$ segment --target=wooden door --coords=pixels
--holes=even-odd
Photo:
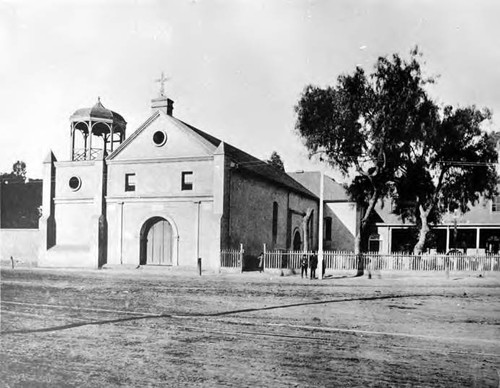
[[[151,226],[147,236],[147,264],[160,265],[172,265],[172,229],[170,224],[165,220],[160,220]]]

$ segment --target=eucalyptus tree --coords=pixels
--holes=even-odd
[[[395,181],[393,200],[395,205],[394,212],[414,221],[419,230],[418,239],[413,252],[419,255],[425,248],[426,240],[432,225],[438,222],[445,213],[457,209],[465,213],[483,197],[490,198],[496,194],[498,178],[496,167],[498,161],[497,148],[498,134],[486,132],[482,127],[483,122],[491,118],[491,113],[486,109],[479,110],[474,106],[455,109],[447,105],[428,125],[422,126],[419,136],[406,143],[403,155],[403,173]]]
[[[310,85],[306,86],[295,109],[297,115],[296,132],[302,138],[310,156],[319,155],[320,159],[350,178],[350,183],[346,185],[349,195],[363,209],[360,225],[357,231],[355,241],[355,252],[360,253],[364,247],[362,242],[366,242],[366,232],[377,202],[390,194],[394,187],[395,181],[404,171],[403,165],[406,161],[405,151],[412,139],[418,139],[422,127],[426,126],[436,112],[436,107],[427,94],[424,86],[433,80],[425,78],[421,69],[419,52],[415,48],[407,61],[396,54],[391,57],[379,57],[372,72],[368,74],[358,66],[352,74],[339,76],[334,86],[321,87]]]

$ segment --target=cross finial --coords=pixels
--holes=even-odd
[[[162,72],[161,75],[162,76],[158,79],[154,81],[160,83],[160,96],[164,96],[164,85],[167,80],[169,80],[169,78],[164,76],[164,72]]]

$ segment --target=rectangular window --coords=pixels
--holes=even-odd
[[[193,172],[189,171],[185,171],[181,173],[181,190],[192,190],[193,188]]]
[[[273,202],[273,210],[272,229],[272,241],[273,245],[275,245],[277,240],[278,228],[278,204],[277,202]]]
[[[492,208],[491,206],[492,212],[500,212],[500,196],[494,196],[492,200]]]
[[[332,219],[331,217],[328,217],[324,218],[324,225],[325,229],[324,238],[326,241],[331,241],[332,239]]]
[[[130,192],[135,191],[136,183],[135,173],[129,173],[125,174],[125,190],[126,192]]]

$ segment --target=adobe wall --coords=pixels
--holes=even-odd
[[[216,268],[219,264],[219,247],[220,235],[219,218],[213,214],[213,204],[211,200],[201,201],[198,205],[197,201],[189,200],[180,201],[150,200],[140,200],[134,201],[108,202],[108,264],[116,265],[120,264],[139,265],[140,261],[140,249],[141,229],[146,222],[153,217],[161,217],[168,221],[172,228],[173,239],[171,248],[173,266],[197,266],[197,243],[196,238],[199,218],[199,256],[203,258],[204,267]]]
[[[292,232],[296,229],[301,230],[302,215],[310,208],[314,209],[312,224],[313,228],[312,242],[317,241],[317,202],[313,199],[307,198],[291,192],[287,189],[280,187],[254,176],[233,169],[230,173],[229,212],[229,247],[223,248],[238,248],[240,243],[244,246],[245,254],[252,255],[258,255],[263,249],[263,243],[269,249],[290,249],[292,242]],[[272,226],[273,220],[273,202],[278,203],[278,226],[276,244],[273,244]]]
[[[56,230],[56,245],[83,246],[89,246],[92,242],[92,230],[100,211],[95,207],[95,199],[98,194],[96,189],[99,185],[100,175],[96,170],[94,162],[56,162],[56,168],[55,207],[54,211]],[[77,190],[73,190],[69,185],[69,181],[72,177],[76,177],[81,180],[81,185]]]
[[[11,255],[16,261],[20,261],[22,265],[36,266],[38,262],[38,251],[41,245],[41,232],[37,229],[0,229],[0,258],[1,262],[10,261]]]
[[[213,166],[211,158],[205,160],[187,159],[186,158],[173,161],[152,160],[150,161],[137,161],[132,163],[116,162],[111,161],[108,166],[107,198],[160,197],[190,197],[211,196],[213,185]],[[181,180],[182,172],[193,172],[192,178],[193,184],[192,190],[184,191],[181,188]],[[130,173],[135,174],[135,191],[125,191],[125,174]]]
[[[171,249],[173,266],[197,266],[197,253],[202,258],[204,267],[219,267],[220,231],[220,214],[214,214],[213,181],[213,158],[197,159],[180,158],[175,160],[161,160],[113,162],[108,167],[107,217],[108,225],[108,264],[115,265],[119,264],[140,265],[141,229],[147,221],[154,217],[163,217],[172,227],[173,238]],[[192,172],[192,190],[181,190],[181,174],[184,170]],[[125,173],[135,173],[135,191],[125,191]]]

